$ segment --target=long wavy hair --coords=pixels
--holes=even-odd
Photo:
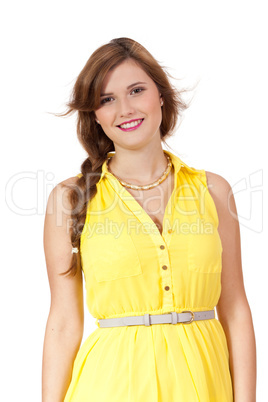
[[[80,250],[80,239],[86,218],[88,203],[95,195],[97,191],[97,183],[100,177],[103,163],[107,158],[107,153],[115,151],[114,143],[105,133],[102,128],[96,121],[95,110],[99,109],[100,101],[101,87],[107,73],[127,59],[133,59],[155,83],[164,101],[162,108],[162,121],[160,127],[161,140],[167,145],[165,141],[173,132],[176,126],[178,118],[189,105],[182,99],[181,94],[188,89],[179,90],[172,85],[168,77],[173,78],[143,46],[134,40],[124,37],[112,39],[109,43],[103,45],[94,51],[78,76],[74,85],[69,102],[66,103],[67,111],[61,114],[56,114],[59,118],[77,112],[77,138],[89,156],[81,164],[81,176],[77,178],[75,187],[65,184],[63,185],[69,188],[68,196],[71,204],[71,223],[70,234],[72,247],[77,247],[79,252],[73,253],[69,268],[61,275],[75,275],[78,269],[81,269]]]

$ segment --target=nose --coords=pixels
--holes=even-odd
[[[120,117],[129,116],[135,113],[135,109],[131,101],[131,100],[126,97],[124,98],[122,98],[118,103],[118,109]]]

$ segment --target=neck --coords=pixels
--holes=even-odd
[[[167,158],[161,146],[160,149],[148,152],[144,151],[139,152],[135,151],[125,151],[120,152],[116,151],[114,157],[113,155],[109,161],[108,167],[110,171],[116,176],[120,177],[121,179],[134,184],[140,184],[149,183],[154,181],[158,179],[163,173],[167,167]]]

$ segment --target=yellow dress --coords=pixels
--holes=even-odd
[[[97,328],[92,332],[81,346],[74,363],[72,379],[63,402],[233,402],[233,394],[229,363],[229,354],[226,337],[222,326],[217,318],[192,322],[188,324],[169,324],[139,325],[103,328],[99,327],[98,319],[149,314],[162,314],[174,311],[179,313],[184,310],[201,311],[213,309],[217,305],[221,291],[222,245],[218,230],[218,219],[216,207],[208,190],[205,171],[189,167],[180,158],[169,151],[164,150],[171,158],[174,168],[174,188],[165,210],[162,236],[151,218],[134,198],[107,169],[107,159],[103,164],[96,195],[89,204],[80,244],[81,260],[87,295],[87,304],[89,311],[96,320]]]

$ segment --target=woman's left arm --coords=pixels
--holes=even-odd
[[[206,172],[208,189],[215,203],[219,219],[218,231],[222,242],[223,251],[222,256],[221,294],[217,307],[217,315],[226,335],[230,359],[230,368],[233,384],[234,402],[256,402],[256,343],[251,312],[244,287],[241,256],[241,251],[240,230],[235,201],[233,193],[230,184],[221,176],[210,172]]]

